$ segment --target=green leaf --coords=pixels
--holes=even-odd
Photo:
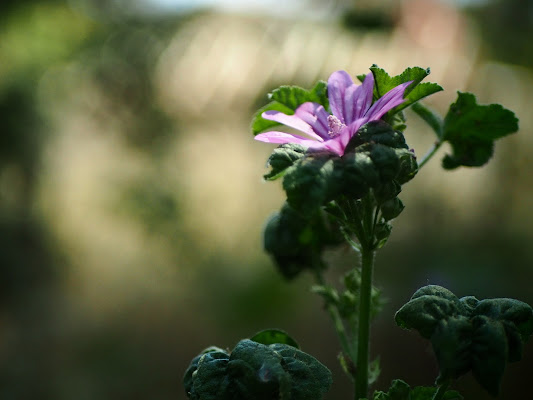
[[[284,369],[291,377],[291,388],[290,395],[285,398],[293,400],[314,400],[322,399],[324,395],[329,389],[332,383],[332,378],[331,373],[327,367],[310,355],[304,352],[283,344],[274,344],[269,347],[278,353],[283,359],[281,363]],[[281,396],[282,399],[286,397]]]
[[[453,151],[452,155],[446,155],[443,161],[443,168],[452,169],[461,166],[482,166],[492,157],[495,140],[510,134],[518,130],[518,121],[513,112],[498,104],[478,105],[475,96],[470,93],[458,92],[458,98],[450,107],[444,121],[442,140],[450,142]]]
[[[227,393],[220,392],[219,399],[229,400],[232,399],[259,399],[264,400],[275,398],[280,391],[287,391],[290,384],[290,377],[286,374],[281,365],[281,356],[274,351],[271,347],[246,339],[240,341],[233,350],[230,356],[230,360],[227,366],[226,380],[228,388]]]
[[[410,67],[406,69],[399,75],[392,77],[383,69],[374,64],[370,68],[374,76],[375,82],[375,88],[379,98],[392,89],[400,85],[409,81],[414,81],[412,85],[406,89],[405,93],[406,95],[413,90],[414,86],[421,82],[430,72],[429,68],[425,69],[418,67]]]
[[[456,295],[449,290],[443,287],[436,285],[428,285],[419,289],[415,292],[411,298],[411,300],[424,296],[434,296],[449,300],[455,302],[458,300]]]
[[[404,400],[402,399],[408,400],[410,391],[410,387],[407,383],[403,381],[398,379],[393,381],[390,388],[389,389],[388,393],[390,400]]]
[[[376,96],[378,99],[390,90],[399,85],[410,81],[414,82],[406,88],[404,96],[406,101],[393,109],[389,114],[393,114],[402,110],[423,98],[440,91],[444,89],[436,83],[420,83],[430,72],[429,68],[425,69],[418,67],[407,68],[399,75],[391,77],[382,69],[375,65],[370,68],[374,76]]]
[[[321,400],[331,385],[331,373],[327,368],[313,357],[288,344],[278,343],[267,345],[251,340],[246,339],[240,341],[229,355],[225,352],[217,348],[209,348],[193,359],[185,375],[184,381],[187,395],[191,400],[269,400],[273,399],[310,400]],[[262,331],[259,336],[268,341],[274,337],[282,337],[288,341],[288,335],[275,331]]]
[[[481,166],[487,163],[493,155],[494,149],[494,141],[474,140],[465,138],[460,140],[456,140],[451,143],[453,154],[448,154],[443,158],[442,163],[443,168],[449,170],[454,169],[460,166],[477,167]]]
[[[431,285],[420,289],[413,295],[410,301],[400,308],[395,316],[395,320],[398,325],[405,329],[415,329],[425,338],[429,339],[434,333],[440,321],[452,316],[461,315],[462,308],[457,297],[445,289],[435,285]]]
[[[430,338],[434,352],[438,362],[440,374],[436,382],[441,383],[451,378],[454,379],[461,376],[470,370],[472,353],[471,342],[473,331],[472,323],[466,316],[452,316],[454,317],[444,318],[438,322],[434,331]]]
[[[199,360],[196,369],[192,375],[192,388],[187,393],[192,400],[214,400],[218,399],[220,394],[225,394],[227,390],[227,383],[225,379],[226,375],[226,369],[229,362],[229,357],[227,353],[223,351],[211,351],[202,355]]]
[[[473,319],[474,329],[471,348],[471,366],[473,374],[478,383],[493,396],[498,396],[500,389],[500,383],[505,369],[507,358],[507,343],[505,330],[502,324],[485,316],[477,316]]]
[[[485,315],[495,319],[509,321],[516,325],[524,339],[529,338],[533,333],[533,310],[528,304],[514,299],[502,298],[504,299],[487,299],[478,302],[474,311],[474,315]]]
[[[418,83],[405,97],[407,100],[392,111],[397,112],[406,108],[414,104],[420,100],[428,96],[436,93],[443,90],[441,86],[435,83],[430,82]]]
[[[455,103],[451,105],[444,121],[444,140],[452,141],[459,138],[469,138],[483,140],[494,140],[505,136],[518,130],[518,120],[512,111],[506,109],[499,104],[481,105],[477,104],[476,98],[473,94],[469,93],[458,92],[458,97]]]
[[[304,157],[305,157],[305,148],[297,144],[292,144],[283,144],[274,150],[267,162],[267,165],[271,167],[271,171],[263,177],[267,180],[275,180],[283,176],[289,167],[290,167],[297,161]]]
[[[203,356],[209,353],[216,353],[209,355],[209,360],[216,359],[229,359],[229,356],[224,350],[214,346],[211,346],[202,351],[201,353],[192,360],[184,375],[183,382],[185,390],[189,397],[192,398],[190,394],[195,395],[194,393],[193,386],[195,377],[198,366]]]
[[[327,109],[329,104],[326,102],[328,101],[327,94],[327,83],[323,81],[319,81],[310,91],[297,86],[282,86],[274,90],[270,95],[271,100],[277,101],[290,109],[294,111],[302,104],[306,102],[315,102],[323,105]]]
[[[411,300],[398,311],[395,317],[398,325],[408,329],[415,329],[424,337],[430,340],[439,365],[440,374],[436,382],[442,382],[457,378],[471,370],[476,380],[492,395],[498,395],[501,380],[507,363],[520,360],[522,356],[523,344],[533,333],[533,310],[528,304],[512,299],[489,299],[480,301],[471,295],[459,299],[450,291],[439,286],[431,285],[420,289],[412,296]]]
[[[285,344],[293,347],[298,349],[299,347],[296,341],[292,338],[285,332],[281,330],[275,329],[268,329],[259,332],[253,336],[250,340],[259,343],[266,345],[275,344]]]
[[[514,299],[487,299],[478,302],[473,311],[473,315],[478,316],[486,316],[494,320],[501,322],[506,334],[508,345],[508,361],[512,362],[519,361],[522,357],[523,347],[523,343],[526,342],[533,333],[533,310],[528,304]]]

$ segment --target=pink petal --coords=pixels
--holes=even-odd
[[[308,124],[312,127],[313,131],[317,134],[323,139],[329,139],[328,132],[329,129],[327,119],[329,115],[322,105],[316,103],[310,102],[306,102],[298,107],[295,111],[295,115]]]
[[[372,73],[368,73],[365,77],[363,84],[359,86],[357,91],[354,95],[354,101],[353,105],[355,112],[353,118],[349,123],[351,123],[356,120],[363,117],[367,113],[372,103],[373,98],[374,82],[374,78]]]
[[[343,110],[344,122],[347,125],[352,122],[357,111],[355,107],[356,100],[358,95],[359,95],[361,86],[357,86],[353,84],[347,88],[344,95],[344,106]]]
[[[409,81],[398,86],[394,88],[389,91],[372,105],[368,112],[365,116],[369,121],[378,120],[387,112],[405,101],[403,97],[405,90],[413,81]]]
[[[342,156],[344,153],[345,146],[341,146],[343,145],[338,141],[334,139],[332,139],[320,144],[322,145],[320,147],[318,146],[313,147],[316,149],[323,149],[328,151],[333,152],[340,156]]]
[[[328,83],[328,96],[330,104],[331,109],[333,113],[341,122],[345,124],[345,104],[346,96],[345,98],[346,89],[354,84],[350,76],[347,72],[343,71],[336,71],[329,76]]]
[[[297,115],[288,115],[278,111],[271,110],[263,112],[261,116],[265,119],[274,121],[295,129],[299,130],[314,138],[318,140],[322,140],[322,138],[314,132],[312,126],[310,125]]]
[[[343,155],[345,149],[352,138],[357,132],[362,125],[369,121],[365,118],[359,118],[343,129],[339,135],[335,137],[343,150]]]
[[[268,143],[278,143],[276,144],[292,143],[299,144],[308,147],[315,144],[321,142],[317,142],[314,140],[308,139],[301,136],[288,133],[284,132],[272,131],[262,133],[255,136],[254,139],[260,141]]]

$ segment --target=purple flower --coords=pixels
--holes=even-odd
[[[378,120],[387,112],[405,101],[403,97],[405,90],[413,81],[404,83],[392,89],[372,104],[374,83],[373,73],[368,74],[360,86],[355,85],[347,72],[343,71],[335,71],[328,79],[328,96],[332,114],[328,113],[321,104],[310,102],[303,103],[296,109],[294,115],[289,115],[273,110],[262,113],[262,118],[277,122],[305,133],[309,138],[294,134],[276,131],[270,131],[256,135],[254,139],[269,143],[295,143],[311,149],[330,151],[342,156],[352,137],[356,134],[360,127],[368,122]]]

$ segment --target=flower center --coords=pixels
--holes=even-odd
[[[328,134],[329,136],[333,137],[337,136],[346,125],[343,124],[337,117],[333,115],[329,115],[327,119],[329,129]]]

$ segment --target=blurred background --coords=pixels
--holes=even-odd
[[[401,197],[408,208],[396,222],[392,238],[378,257],[375,277],[388,302],[373,328],[372,353],[381,357],[382,375],[375,388],[385,389],[393,378],[401,377],[412,385],[431,385],[438,372],[429,345],[415,334],[396,328],[392,316],[417,288],[428,283],[445,285],[459,296],[514,297],[533,304],[533,247],[532,129],[533,125],[533,2],[526,0],[425,0],[321,1],[155,0],[2,0],[0,14],[0,399],[29,399],[186,399],[181,379],[190,360],[209,344],[232,348],[237,341],[267,327],[283,328],[333,371],[335,380],[327,399],[351,398],[351,385],[338,366],[336,337],[318,298],[309,292],[310,275],[285,283],[262,249],[261,232],[265,219],[282,205],[284,197],[279,183],[262,183],[266,160],[274,146],[253,141],[248,125],[255,110],[267,102],[267,92],[284,83],[308,87],[339,69],[361,75],[374,63],[395,75],[408,66],[432,67],[429,78],[446,89],[426,102],[443,114],[458,90],[475,92],[481,103],[500,102],[519,116],[521,132],[497,143],[494,160],[483,168],[444,172],[439,164],[446,148],[406,186]],[[503,398],[519,397],[533,373],[533,345],[529,342],[522,363],[508,366],[503,383]],[[410,113],[406,140],[422,156],[433,142],[433,134]],[[345,249],[329,254],[332,282],[357,260]],[[470,375],[455,384],[467,399],[487,399]]]

